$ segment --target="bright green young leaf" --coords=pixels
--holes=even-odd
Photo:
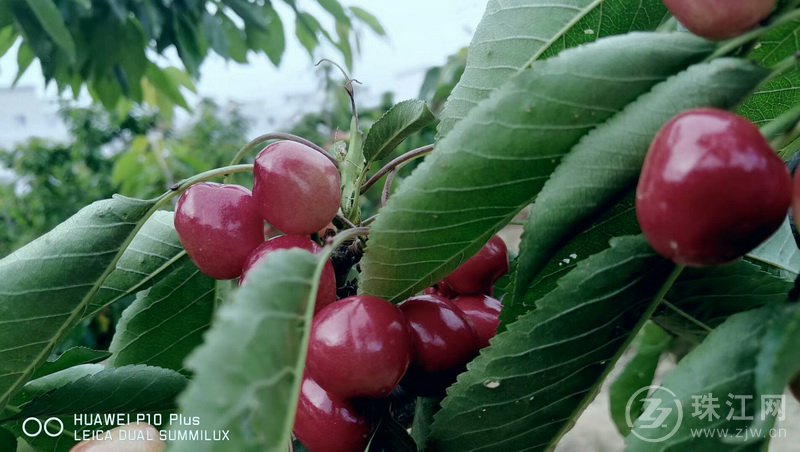
[[[31,379],[35,379],[75,366],[85,364],[91,364],[99,362],[109,357],[110,353],[106,351],[89,349],[91,348],[76,346],[65,351],[55,359],[48,360],[40,367],[36,371]]]
[[[23,42],[17,49],[17,66],[18,68],[17,73],[12,83],[12,87],[15,86],[30,66],[34,59],[34,55],[31,49],[27,44]]]
[[[52,0],[25,0],[28,6],[33,12],[44,30],[53,38],[54,42],[64,50],[68,56],[70,60],[75,60],[76,54],[75,44],[72,36],[66,26],[58,8]]]
[[[182,259],[165,277],[146,291],[139,292],[135,300],[124,312],[117,326],[115,335],[108,351],[113,353],[107,365],[117,367],[132,364],[144,364],[182,371],[185,357],[202,342],[202,335],[209,328],[214,310],[216,282],[201,273],[189,259]]]
[[[751,420],[740,420],[736,418],[754,416],[756,406],[761,403],[760,394],[755,393],[755,367],[769,319],[774,312],[774,307],[766,307],[758,310],[737,314],[718,327],[696,348],[681,360],[677,367],[665,377],[660,386],[672,392],[675,396],[664,390],[659,390],[650,395],[650,406],[663,408],[664,417],[653,415],[645,419],[641,417],[635,422],[632,432],[626,439],[626,451],[701,450],[705,452],[741,450],[735,447],[736,438],[731,437],[722,439],[718,436],[700,436],[696,433],[701,429],[728,428],[731,435],[748,426]],[[708,396],[706,405],[716,405],[716,418],[692,413],[703,413],[702,396]],[[741,410],[741,400],[731,398],[736,396],[751,397],[745,403],[745,411]],[[761,450],[761,444],[755,444],[744,450]],[[676,427],[673,435],[660,441],[652,442],[667,435]],[[656,416],[659,423],[654,426]],[[734,416],[729,416],[732,409]]]
[[[534,198],[561,158],[583,136],[656,84],[707,55],[714,46],[686,33],[635,33],[604,39],[582,47],[567,50],[517,75],[477,108],[437,145],[436,149],[402,184],[374,223],[362,265],[361,291],[395,301],[435,282],[472,255],[498,230]]]
[[[395,105],[383,114],[371,127],[364,138],[363,150],[367,165],[374,161],[378,161],[388,157],[393,150],[408,137],[436,120],[424,101],[418,100],[406,100]]]
[[[2,57],[13,45],[17,40],[19,36],[11,25],[0,29],[0,57]]]
[[[520,247],[515,298],[520,299],[541,268],[549,262],[564,243],[579,233],[584,225],[622,195],[635,187],[641,167],[653,136],[673,116],[687,109],[698,107],[730,108],[746,97],[767,75],[766,71],[744,60],[732,59],[718,59],[708,63],[698,64],[657,86],[649,93],[642,96],[604,124],[591,132],[568,154],[546,183],[537,197],[527,222]]]
[[[332,15],[337,22],[340,22],[349,26],[351,22],[349,17],[345,11],[341,4],[338,0],[318,0],[320,5],[321,6]]]
[[[189,259],[179,241],[173,224],[174,213],[165,211],[157,211],[145,223],[122,254],[113,271],[106,279],[91,301],[84,318],[91,316],[104,307],[127,297],[133,296],[139,291],[147,288],[162,278],[179,264]]]
[[[787,219],[777,232],[773,236],[747,255],[748,259],[763,266],[770,267],[782,274],[786,275],[787,279],[793,280],[800,271],[800,250],[794,238],[791,228],[790,221]]]
[[[774,119],[800,102],[800,68],[795,67],[782,75],[771,80],[762,86],[738,109],[738,113],[746,117],[756,124],[760,126]],[[800,51],[800,21],[794,21],[774,29],[761,38],[747,57],[751,60],[765,67],[771,67]]]
[[[320,30],[314,26],[316,22],[309,20],[310,14],[301,12],[297,14],[295,25],[295,33],[297,38],[310,55],[313,56],[314,50],[318,46],[319,42],[317,34]]]
[[[10,398],[48,357],[57,343],[81,319],[91,300],[115,265],[122,250],[156,202],[115,196],[111,199],[96,202],[86,207],[59,226],[0,261],[0,368],[0,407],[4,407]]]
[[[460,375],[456,384],[450,387],[435,420],[429,441],[433,450],[448,451],[481,450],[549,450],[570,427],[598,391],[604,377],[644,323],[659,292],[663,292],[674,266],[655,254],[640,235],[615,239],[609,249],[580,262],[576,268],[559,281],[559,287],[540,300],[536,309],[521,317],[493,339],[489,348],[482,350],[481,355],[468,365],[468,371]]]
[[[491,0],[475,33],[469,48],[466,71],[450,96],[440,117],[439,135],[444,136],[452,130],[456,122],[466,117],[467,113],[520,70],[529,66],[533,61],[554,55],[563,49],[594,41],[603,37],[635,31],[647,31],[655,29],[665,17],[667,11],[660,0],[519,0],[507,1]]]
[[[220,450],[285,452],[288,446],[306,354],[307,328],[312,312],[322,266],[318,258],[303,250],[277,251],[252,270],[245,284],[233,293],[229,302],[220,307],[212,327],[205,337],[205,343],[190,356],[185,365],[196,374],[188,389],[180,398],[180,407],[185,414],[200,417],[202,429],[230,429],[230,440],[223,444],[187,441],[174,444],[175,451],[201,451]]]
[[[671,336],[656,324],[648,322],[642,329],[634,344],[635,353],[619,375],[609,387],[610,409],[610,415],[617,429],[624,437],[630,430],[626,420],[626,411],[629,399],[641,388],[648,386],[652,383],[661,355],[670,343]],[[631,409],[631,415],[633,419],[638,418],[644,408],[643,404],[637,402],[635,408]]]
[[[375,16],[360,7],[353,6],[349,9],[355,16],[369,27],[377,34],[380,36],[386,36],[386,31]]]

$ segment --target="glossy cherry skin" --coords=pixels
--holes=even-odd
[[[247,259],[243,267],[240,281],[240,285],[244,283],[248,273],[252,267],[263,259],[267,258],[269,254],[277,250],[299,248],[314,254],[320,253],[321,248],[307,237],[303,236],[284,235],[270,239],[254,250]],[[329,260],[325,265],[320,280],[315,306],[315,313],[319,311],[336,300],[336,286],[335,273],[332,265]]]
[[[475,356],[479,348],[476,334],[463,314],[451,301],[437,295],[421,295],[404,301],[400,306],[411,329],[411,335],[414,347],[414,364],[420,369],[426,372],[437,372],[446,371],[461,366]]]
[[[330,392],[342,398],[368,397],[373,398],[387,397],[397,385],[405,373],[411,361],[413,346],[408,325],[402,312],[394,305],[385,300],[370,296],[351,296],[329,305],[315,316],[310,336],[307,360],[307,374]]]
[[[698,267],[718,265],[735,260],[750,251],[776,231],[785,219],[791,199],[792,182],[787,169],[754,125],[745,119],[725,111],[708,109],[686,111],[670,120],[656,136],[646,157],[637,189],[636,206],[637,218],[647,240],[658,253],[679,264]]]
[[[736,1],[726,0],[664,0],[664,4],[681,24],[694,34],[713,40],[723,40],[737,36],[753,28],[770,14],[776,5],[776,0],[740,0]]]
[[[301,388],[293,429],[293,433],[309,452],[349,452],[365,450],[370,434],[370,428],[365,419],[355,412],[353,406],[347,401],[328,392],[310,378],[304,377]]]
[[[340,203],[340,175],[334,164],[324,156],[305,145],[291,141],[278,141],[264,148],[255,159],[253,195],[262,217],[269,223],[286,234],[309,235],[325,227],[336,216]]]
[[[499,236],[494,236],[480,249],[478,253],[466,261],[447,277],[439,283],[438,288],[439,292],[445,294],[477,294],[490,292],[493,285],[498,279],[509,271],[508,249],[505,243]]]
[[[250,253],[264,241],[264,225],[249,190],[237,185],[225,185],[209,183],[199,183],[188,188],[178,200],[175,213],[174,224],[180,241],[189,256],[203,274],[219,280],[236,278],[241,272],[244,263]]]
[[[490,339],[495,336],[499,325],[499,316],[503,305],[498,300],[486,295],[481,294],[479,295],[463,295],[458,297],[453,300],[454,305],[463,312],[464,316],[477,335],[479,348],[483,348],[489,345]]]

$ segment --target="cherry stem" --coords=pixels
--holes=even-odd
[[[382,193],[381,198],[381,207],[385,206],[389,199],[393,181],[398,172],[399,168],[395,168],[387,174]]]
[[[373,176],[362,185],[361,190],[361,194],[365,193],[366,191],[376,183],[385,175],[396,169],[400,169],[405,164],[417,158],[427,155],[433,150],[434,146],[432,143],[415,149],[398,156],[376,172]]]
[[[178,182],[169,187],[169,191],[160,196],[156,204],[152,210],[154,211],[159,209],[169,202],[174,197],[181,194],[191,186],[197,183],[203,182],[214,179],[221,176],[227,178],[229,175],[239,173],[252,172],[254,164],[238,164],[214,169],[204,172]]]
[[[661,302],[668,308],[691,323],[699,327],[707,332],[710,332],[714,329],[707,325],[703,322],[676,306],[664,298]]]
[[[350,228],[354,228],[358,227],[355,224],[345,217],[343,215],[337,214],[335,218],[337,219]]]
[[[244,157],[253,150],[266,142],[274,140],[283,140],[292,141],[303,144],[311,148],[320,153],[328,159],[338,168],[338,161],[323,148],[308,140],[292,134],[279,132],[273,132],[258,136],[240,148],[231,161],[229,165],[233,166],[239,164]]]
[[[340,71],[345,79],[344,89],[347,93],[350,100],[352,114],[355,124],[356,134],[358,129],[358,114],[354,92],[353,83],[361,84],[361,82],[356,79],[350,77],[348,73],[337,63],[327,58],[323,58],[316,63],[316,66],[326,63],[334,66]],[[351,133],[355,133],[352,130]]]
[[[712,59],[730,54],[749,43],[754,41],[775,28],[800,18],[800,8],[786,13],[778,17],[773,21],[763,26],[752,30],[726,42],[717,49],[708,59]]]
[[[761,127],[761,132],[767,140],[771,142],[775,141],[779,141],[784,144],[774,144],[778,148],[783,148],[787,143],[783,143],[784,140],[777,140],[788,131],[790,131],[797,126],[800,121],[800,105],[797,105]]]
[[[338,247],[349,240],[356,238],[360,236],[368,235],[370,231],[370,227],[355,227],[340,232],[331,238],[327,239],[326,244],[334,249]]]

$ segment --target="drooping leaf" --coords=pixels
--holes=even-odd
[[[315,27],[315,22],[309,19],[311,16],[307,13],[302,12],[297,14],[295,25],[295,34],[297,38],[310,55],[313,56],[315,48],[319,45],[317,34],[320,30]]]
[[[456,122],[466,117],[468,112],[519,71],[538,59],[552,56],[564,49],[591,42],[604,37],[635,31],[647,31],[655,29],[664,19],[667,11],[660,0],[519,0],[509,1],[490,0],[469,47],[466,71],[450,96],[440,116],[439,136],[445,136],[452,130]]]
[[[773,269],[787,277],[787,279],[793,280],[800,271],[800,250],[794,238],[788,218],[773,236],[747,255],[747,259]]]
[[[33,373],[32,379],[36,379],[77,365],[97,363],[109,357],[111,353],[101,350],[95,350],[85,347],[78,346],[70,348],[54,359],[47,361]]]
[[[636,405],[629,408],[628,402],[635,393],[642,388],[648,386],[652,383],[661,355],[670,343],[670,335],[657,325],[649,322],[642,329],[634,345],[635,353],[619,375],[609,387],[610,411],[611,417],[618,431],[624,436],[628,434],[630,428],[626,420],[626,410],[630,410],[630,416],[634,419],[638,418],[644,407],[640,401],[635,401]]]
[[[90,301],[114,266],[122,249],[139,227],[156,201],[144,201],[116,196],[111,199],[91,204],[54,229],[0,261],[0,334],[0,407],[4,407],[10,398],[47,358],[60,339],[80,320]]]
[[[28,6],[34,14],[45,31],[52,37],[54,42],[65,51],[70,60],[74,60],[76,56],[75,42],[65,24],[62,16],[58,8],[52,0],[25,0]]]
[[[770,306],[764,308],[734,315],[716,329],[696,348],[681,360],[677,367],[664,378],[660,385],[662,389],[650,394],[648,404],[651,409],[637,419],[631,432],[626,439],[626,450],[634,452],[647,451],[682,450],[721,451],[738,450],[761,450],[763,438],[748,447],[735,447],[737,429],[745,429],[749,424],[757,406],[761,402],[760,395],[755,392],[755,374],[756,362],[768,321],[775,308]],[[711,430],[727,428],[731,436],[727,438],[711,435],[697,434],[702,429]],[[735,396],[750,397],[743,401]],[[708,417],[712,410],[717,417]],[[641,398],[649,396],[642,393]]]
[[[355,6],[351,6],[350,11],[361,21],[371,28],[374,32],[380,36],[385,36],[386,32],[378,19],[373,15],[367,11],[362,8]]]
[[[288,446],[305,358],[306,328],[312,312],[321,266],[318,258],[302,250],[276,251],[270,258],[253,269],[245,284],[232,294],[232,299],[220,308],[214,323],[205,338],[205,343],[187,359],[187,368],[196,373],[193,381],[179,400],[183,413],[202,418],[202,429],[230,429],[230,440],[221,445],[208,442],[186,441],[172,445],[178,451],[228,450],[285,452]]]
[[[133,296],[139,291],[147,288],[162,278],[171,270],[181,263],[189,260],[178,239],[173,220],[174,212],[158,211],[153,214],[145,223],[122,254],[113,271],[106,279],[103,284],[92,299],[84,317],[90,317],[104,307],[124,298]]]
[[[709,52],[709,43],[684,33],[637,33],[601,40],[592,44],[565,51],[516,76],[478,107],[447,136],[394,194],[373,225],[362,267],[361,291],[395,301],[435,282],[476,252],[498,230],[533,199],[564,154],[583,136],[641,94]]]
[[[209,328],[214,310],[216,282],[210,278],[200,273],[191,261],[183,259],[168,275],[149,289],[138,294],[136,300],[124,311],[109,349],[112,354],[108,366],[118,367],[133,364],[144,364],[182,371],[185,357],[202,342],[202,335]]]
[[[364,139],[363,150],[367,165],[374,161],[378,161],[385,158],[403,141],[408,137],[436,120],[424,101],[418,100],[407,100],[394,105],[377,120],[368,131]]]
[[[766,71],[744,60],[732,59],[718,59],[709,63],[699,64],[664,82],[632,103],[604,124],[591,132],[566,156],[537,197],[526,225],[521,244],[514,298],[521,298],[533,279],[565,242],[575,236],[586,223],[621,196],[635,187],[641,167],[653,136],[673,116],[687,109],[699,107],[730,108],[746,97],[767,75]]]
[[[604,377],[641,327],[674,266],[656,255],[641,236],[616,238],[609,249],[580,262],[576,268],[559,281],[559,287],[540,300],[537,309],[523,316],[494,338],[449,390],[435,419],[429,442],[434,450],[450,451],[477,450],[549,450],[577,418],[596,393]]]
[[[11,25],[0,29],[0,57],[2,57],[13,45],[17,40],[19,36]]]

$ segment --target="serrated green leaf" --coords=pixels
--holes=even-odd
[[[800,68],[795,67],[787,72],[769,81],[763,85],[736,111],[746,117],[759,126],[771,121],[800,102]],[[800,51],[800,21],[794,21],[778,27],[770,31],[760,39],[747,57],[751,60],[765,67],[775,66],[786,58]]]
[[[787,279],[793,280],[800,271],[800,252],[791,229],[790,221],[787,219],[784,223],[773,236],[748,254],[747,258],[762,265],[769,266],[786,275]]]
[[[36,379],[71,367],[86,364],[91,364],[99,362],[109,357],[111,353],[101,350],[95,350],[85,347],[76,346],[66,350],[56,358],[47,361],[40,367],[36,370],[31,379]]]
[[[480,450],[493,451],[550,449],[595,395],[602,380],[645,321],[658,296],[668,285],[674,265],[655,255],[641,236],[614,239],[611,248],[583,261],[559,282],[559,287],[540,300],[536,309],[521,317],[504,332],[497,335],[450,388],[435,419],[429,443],[433,449],[444,451]]]
[[[411,99],[397,103],[382,115],[371,127],[364,138],[363,150],[367,165],[374,161],[378,161],[388,157],[393,150],[408,137],[435,121],[435,117],[429,109],[424,101]]]
[[[537,197],[525,227],[521,243],[514,297],[519,299],[541,269],[566,242],[579,233],[584,224],[621,196],[635,187],[641,167],[653,136],[673,116],[687,109],[699,107],[730,108],[746,97],[767,75],[766,71],[744,60],[732,59],[718,59],[709,63],[699,64],[664,82],[629,105],[621,112],[583,138],[564,159],[560,166],[555,170]]]
[[[635,353],[609,388],[610,413],[617,430],[624,436],[628,434],[630,430],[626,420],[626,410],[630,409],[630,414],[634,419],[639,417],[645,405],[639,401],[632,408],[628,408],[628,401],[640,388],[648,386],[652,383],[661,355],[670,343],[671,336],[656,324],[648,322],[642,329],[634,345]]]
[[[14,405],[21,406],[29,402],[35,398],[46,394],[56,389],[90,375],[92,375],[104,370],[106,366],[96,363],[90,364],[81,364],[66,368],[58,371],[32,380],[25,384],[22,389],[12,400]]]
[[[71,35],[58,8],[52,0],[25,0],[28,6],[33,12],[44,30],[52,37],[53,41],[67,53],[69,59],[74,61],[76,56],[75,44]]]
[[[749,420],[728,419],[731,409],[735,415],[741,415],[740,400],[731,400],[731,396],[748,396],[752,398],[746,402],[744,416],[753,416],[756,406],[762,402],[754,387],[756,361],[769,318],[773,315],[773,306],[734,315],[716,329],[696,348],[681,360],[677,367],[664,378],[659,386],[673,392],[676,397],[661,389],[650,395],[650,406],[663,409],[664,419],[654,414],[646,419],[637,419],[631,433],[626,439],[626,450],[631,452],[677,450],[727,451],[734,450],[760,450],[762,444],[753,444],[749,447],[735,447],[735,438],[731,437],[723,439],[717,436],[708,437],[695,433],[701,429],[727,428],[731,436],[748,426]],[[693,396],[700,397],[710,394],[715,399],[717,418],[711,419],[694,414]],[[677,424],[677,429],[672,436],[657,442],[652,441],[668,435]],[[657,417],[660,422],[653,428],[653,424]],[[676,399],[680,402],[680,408],[675,404]],[[733,406],[725,405],[730,400]]]
[[[636,33],[599,40],[592,44],[565,51],[516,76],[462,120],[399,188],[373,224],[362,266],[361,291],[395,301],[437,281],[473,254],[498,230],[534,198],[563,155],[583,136],[653,86],[707,55],[713,46],[689,34]]]
[[[110,272],[126,244],[136,232],[156,201],[144,201],[116,196],[111,199],[96,202],[82,209],[64,223],[0,261],[0,341],[0,407],[4,407],[12,395],[32,376],[34,372],[47,358],[57,343],[81,318],[92,298]]]
[[[104,307],[128,297],[132,297],[140,290],[146,289],[158,281],[177,265],[188,259],[174,228],[174,212],[158,211],[149,218],[135,236],[116,264],[112,273],[108,275],[100,288],[91,300],[84,318],[92,316]]]
[[[202,418],[202,429],[230,429],[230,440],[222,444],[189,441],[173,444],[176,451],[232,450],[285,452],[288,447],[305,359],[308,322],[311,316],[322,266],[319,257],[297,249],[272,253],[269,259],[255,267],[244,285],[232,294],[232,300],[220,307],[214,323],[205,338],[205,343],[190,356],[186,364],[188,369],[195,372],[194,380],[179,400],[183,413]]]
[[[564,49],[591,42],[603,37],[635,31],[654,30],[663,20],[667,11],[660,0],[520,0],[508,1],[490,0],[470,44],[465,72],[450,96],[440,116],[439,135],[445,137],[453,128],[455,123],[466,117],[468,112],[519,71],[538,59],[552,56]]]
[[[143,364],[183,371],[183,362],[190,352],[202,343],[202,335],[210,325],[215,305],[216,281],[202,274],[189,259],[185,257],[163,279],[149,289],[138,294],[135,301],[124,311],[109,349],[112,354],[108,366],[117,367],[132,364]]]
[[[373,15],[367,11],[362,8],[354,6],[350,6],[350,10],[356,17],[370,28],[377,34],[380,36],[386,36],[386,32],[378,19]]]

